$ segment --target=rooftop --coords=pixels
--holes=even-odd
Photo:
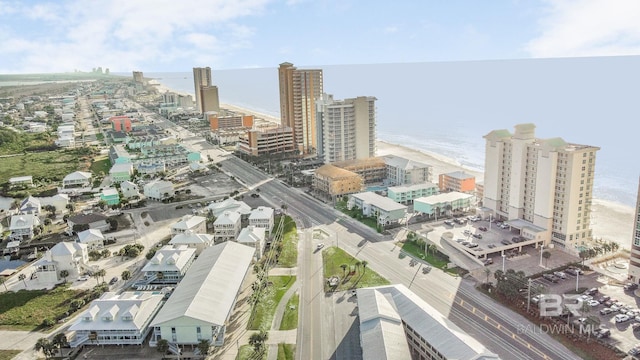
[[[428,182],[424,183],[420,183],[411,185],[389,187],[388,190],[389,191],[396,193],[408,192],[413,191],[431,188],[437,188],[439,187],[435,184]]]
[[[175,247],[172,245],[168,245],[163,247],[155,253],[151,260],[149,260],[142,270],[144,272],[162,272],[175,271],[180,272],[189,262],[195,256],[196,248],[190,248],[185,245]]]
[[[321,176],[329,178],[333,180],[343,179],[346,178],[359,177],[359,175],[351,171],[340,168],[331,164],[326,164],[316,169],[315,173],[317,176]]]
[[[383,157],[386,165],[395,167],[396,168],[400,168],[406,170],[418,169],[422,169],[432,167],[426,164],[393,155],[387,155]]]
[[[430,204],[447,203],[462,199],[467,199],[473,197],[474,195],[454,191],[450,192],[444,193],[423,197],[417,198],[419,199],[414,199],[414,203],[419,202]]]
[[[444,174],[450,177],[462,180],[471,178],[475,178],[475,176],[471,174],[467,173],[463,171],[455,171],[453,172],[452,172]]]
[[[260,206],[255,209],[251,211],[251,213],[249,217],[250,220],[255,219],[269,219],[273,216],[274,212],[273,208],[262,206]]]
[[[92,174],[88,172],[77,171],[67,175],[63,178],[63,182],[68,181],[87,180],[91,178]]]
[[[206,221],[206,218],[204,217],[192,215],[185,215],[181,220],[174,224],[171,228],[173,229],[184,230],[188,230],[193,228]]]

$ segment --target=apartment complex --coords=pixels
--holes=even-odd
[[[316,102],[317,108],[317,152],[319,156],[323,157],[326,163],[349,160],[363,159],[375,156],[376,118],[375,97],[360,97],[341,100],[334,100],[333,95],[323,94]]]
[[[323,91],[323,74],[321,69],[298,69],[290,63],[287,62],[280,64],[278,71],[279,77],[280,112],[281,116],[281,126],[293,128],[293,139],[297,150],[302,154],[312,154],[316,152],[317,148],[316,99],[322,95]]]
[[[597,147],[567,143],[562,138],[540,139],[535,138],[535,124],[520,124],[515,126],[515,131],[512,135],[508,130],[495,130],[484,136],[486,142],[484,191],[483,206],[492,210],[497,218],[507,220],[519,220],[523,227],[543,229],[544,237],[559,247],[569,250],[574,250],[592,237],[590,225],[591,203]]]
[[[273,128],[252,129],[239,136],[237,146],[238,151],[250,156],[258,156],[281,153],[287,153],[295,150],[294,137],[295,135],[293,129],[289,127],[271,127]]]
[[[202,93],[202,88],[212,86],[211,70],[209,66],[204,68],[193,68],[196,103],[196,110],[201,113],[204,113],[204,109]]]
[[[418,184],[428,182],[432,182],[432,166],[393,155],[387,155],[382,158],[386,167],[386,182],[391,185],[407,185]]]
[[[630,258],[629,269],[629,275],[635,284],[640,280],[640,178],[639,180],[638,193],[637,198],[635,215],[634,220],[634,226],[632,234],[632,242]]]
[[[217,86],[202,86],[200,89],[201,93],[202,107],[202,113],[211,112],[220,112],[220,106],[218,88]]]
[[[315,171],[312,183],[313,188],[316,193],[331,198],[334,202],[339,198],[345,195],[356,193],[361,191],[363,187],[363,180],[361,176],[353,172],[328,164],[322,166]]]
[[[140,83],[141,85],[144,81],[143,72],[139,71],[133,71],[133,79],[135,83]]]
[[[475,176],[467,173],[463,171],[455,171],[450,173],[440,174],[439,176],[439,180],[438,184],[441,191],[449,191],[468,192],[470,193],[475,191]]]
[[[361,176],[365,185],[381,184],[385,181],[387,171],[385,161],[383,158],[377,157],[370,157],[372,158],[343,161],[333,163],[332,165],[355,173]]]
[[[216,114],[211,113],[207,115],[210,125],[212,131],[233,129],[244,128],[250,128],[254,125],[255,117],[252,115],[240,115],[220,116]]]

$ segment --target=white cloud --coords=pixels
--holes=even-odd
[[[4,41],[0,42],[0,54],[13,54],[12,58],[4,57],[0,67],[0,73],[63,71],[78,69],[90,69],[97,66],[108,67],[113,71],[129,71],[152,63],[159,67],[164,63],[182,60],[191,67],[191,59],[200,60],[203,66],[217,66],[231,50],[249,46],[254,32],[250,27],[238,23],[245,17],[261,14],[269,0],[184,0],[179,2],[163,0],[114,0],[106,2],[88,2],[81,0],[71,0],[52,4],[24,4],[18,1],[8,3],[0,2],[0,24],[3,20],[2,16],[24,16],[34,22],[21,28],[16,24],[3,35]],[[209,64],[204,61],[218,62]]]
[[[544,18],[540,20],[541,35],[526,44],[525,49],[534,57],[567,57],[635,55],[640,54],[640,2],[636,0],[573,0],[569,1],[555,0],[548,0],[547,5],[547,12]]]

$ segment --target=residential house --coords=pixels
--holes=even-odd
[[[77,171],[64,176],[62,184],[64,189],[73,188],[77,188],[90,187],[91,185],[92,174],[88,172]]]
[[[100,200],[103,201],[108,205],[116,205],[120,203],[120,197],[117,189],[113,188],[107,188],[102,191],[100,195]]]
[[[107,217],[101,214],[97,213],[90,213],[88,214],[80,214],[72,216],[67,219],[67,224],[70,231],[83,231],[87,229],[97,229],[102,231],[106,231],[110,230],[110,225],[107,221]],[[75,228],[81,230],[74,230],[74,226]]]
[[[192,215],[184,215],[181,220],[171,226],[171,234],[175,235],[189,231],[193,233],[206,233],[206,218],[204,217]]]
[[[86,245],[89,251],[96,250],[100,250],[104,248],[104,244],[105,238],[101,230],[97,229],[87,229],[78,233],[78,238],[77,242]]]
[[[70,326],[68,340],[71,347],[76,348],[80,346],[99,345],[143,345],[151,330],[150,323],[162,306],[163,294],[156,292],[124,292],[120,294],[113,292],[106,292],[98,299],[92,301],[88,309],[81,314],[74,323]]]
[[[190,230],[186,230],[175,235],[172,238],[169,242],[169,244],[174,246],[187,245],[188,247],[196,249],[196,256],[199,256],[204,249],[212,245],[213,245],[213,236],[208,234],[201,233],[201,234],[196,233]]]
[[[184,245],[180,245],[176,247],[172,245],[167,245],[158,250],[142,269],[146,284],[176,284],[180,282],[195,259],[196,253],[196,249]]]
[[[130,154],[126,150],[124,145],[114,145],[110,147],[109,154],[109,158],[112,165],[120,164],[125,163],[132,163],[132,158]]]
[[[130,181],[133,175],[133,165],[130,163],[115,163],[111,168],[109,172],[111,178],[114,183],[120,183],[124,181]]]
[[[143,190],[145,197],[151,200],[155,200],[160,201],[173,197],[175,193],[174,187],[172,182],[163,180],[154,180],[144,185]]]
[[[383,225],[388,225],[396,223],[405,217],[407,209],[407,206],[398,203],[386,197],[384,197],[373,192],[365,192],[361,193],[350,195],[347,205],[348,209],[350,210],[354,207],[361,209],[364,216],[368,216],[376,218],[378,224]]]
[[[228,211],[233,212],[237,212],[241,214],[242,222],[244,223],[248,223],[248,218],[251,212],[251,207],[242,201],[236,200],[232,198],[229,198],[220,202],[214,202],[210,203],[207,207],[208,212],[216,218]]]
[[[66,270],[70,278],[75,278],[81,274],[88,265],[88,250],[87,245],[74,242],[61,241],[45,252],[44,256],[34,262],[32,266],[36,277],[39,283],[44,284],[56,284],[65,279],[60,276],[61,271]]]
[[[263,253],[266,241],[265,240],[266,235],[265,231],[261,228],[250,225],[249,226],[241,230],[237,238],[237,242],[240,244],[255,248],[255,256],[256,260],[261,258]]]
[[[22,188],[33,187],[33,177],[31,176],[20,176],[18,177],[13,177],[9,179],[9,185],[11,189]]]
[[[29,196],[23,200],[20,205],[20,213],[23,214],[29,214],[38,215],[42,212],[42,208],[40,200],[32,196]]]
[[[10,232],[9,237],[14,240],[28,240],[34,238],[34,229],[40,225],[40,220],[36,215],[30,214],[21,214],[12,216],[9,228]]]
[[[258,228],[263,228],[267,234],[270,234],[273,228],[274,224],[274,209],[269,207],[260,206],[250,212],[252,213],[249,216],[249,225]]]
[[[241,215],[237,212],[227,211],[215,219],[214,224],[214,240],[215,244],[228,241],[236,241],[241,229]]]
[[[130,181],[123,181],[120,185],[120,189],[124,198],[133,198],[138,197],[140,196],[139,187],[138,185]]]
[[[208,340],[212,346],[223,346],[227,323],[234,307],[246,275],[250,268],[255,249],[233,242],[226,242],[205,249],[195,261],[183,279],[176,287],[172,294],[153,320],[151,324],[153,331],[149,345],[155,347],[160,339],[165,339],[174,345],[196,345],[203,340]]]

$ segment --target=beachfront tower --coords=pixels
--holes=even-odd
[[[633,221],[632,242],[630,258],[629,271],[629,275],[633,282],[637,284],[640,280],[640,177],[639,179],[638,192],[635,212],[635,216]]]
[[[317,125],[317,153],[324,158],[325,163],[369,158],[375,156],[376,149],[375,145],[376,137],[376,116],[375,97],[360,97],[341,100],[334,100],[332,95],[324,94],[316,102],[318,112],[316,117]]]
[[[306,155],[315,154],[317,149],[316,99],[322,95],[323,91],[323,77],[321,69],[298,69],[290,63],[281,63],[278,69],[279,80],[281,124],[285,127],[291,127],[294,132],[294,142],[300,153]]]
[[[484,136],[486,144],[483,205],[488,208],[495,218],[507,221],[508,225],[521,231],[521,235],[528,239],[539,239],[546,244],[551,243],[571,253],[576,254],[585,247],[592,236],[590,221],[595,164],[598,147],[568,143],[560,138],[541,139],[535,138],[535,124],[521,124],[515,126],[515,131],[512,135],[508,130],[495,130]]]
[[[204,107],[202,95],[202,88],[212,86],[211,67],[207,67],[203,68],[193,68],[194,80],[195,93],[196,101],[196,110],[201,113],[205,112],[204,111]]]

